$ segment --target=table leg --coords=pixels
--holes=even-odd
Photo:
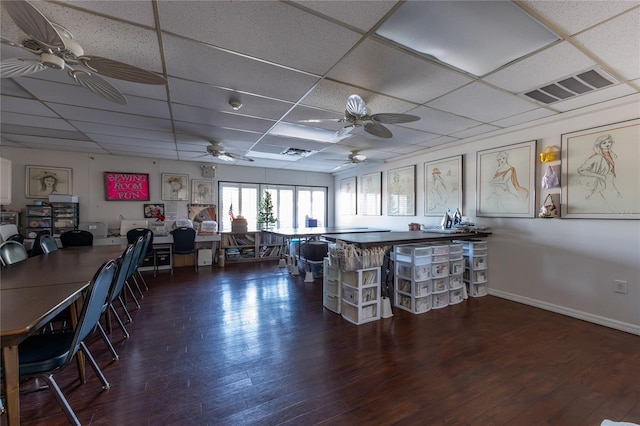
[[[19,370],[18,347],[17,345],[13,346],[7,346],[2,348],[5,391],[6,397],[8,420],[8,426],[19,425],[20,421],[19,381]]]

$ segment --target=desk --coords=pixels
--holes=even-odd
[[[18,264],[11,265],[2,269],[2,279],[0,283],[0,336],[2,347],[4,381],[9,425],[18,425],[20,420],[18,357],[18,344],[38,330],[77,299],[88,285],[100,266],[106,261],[120,256],[125,247],[72,247],[28,259]]]
[[[340,240],[348,244],[352,244],[362,248],[395,245],[422,242],[459,240],[466,240],[476,238],[485,238],[491,234],[485,232],[471,233],[439,233],[415,231],[407,231],[405,232],[391,232],[381,233],[377,232],[365,233],[329,234],[322,235],[322,237],[330,241]]]

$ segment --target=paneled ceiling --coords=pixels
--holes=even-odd
[[[63,70],[48,69],[33,75],[1,79],[1,145],[31,148],[215,163],[222,161],[206,154],[210,139],[219,141],[229,153],[250,157],[254,162],[238,161],[240,165],[293,170],[331,172],[355,150],[378,163],[457,141],[640,92],[640,1],[519,1],[512,4],[558,36],[558,40],[480,76],[446,65],[437,56],[421,54],[377,34],[382,26],[402,11],[404,1],[89,1],[31,2],[49,20],[65,27],[88,54],[106,57],[161,74],[168,79],[167,85],[148,85],[106,78],[128,98],[126,106],[108,101],[77,85]],[[371,113],[408,113],[422,118],[415,122],[386,125],[394,136],[382,139],[356,128],[348,137],[330,142],[275,135],[275,130],[288,123],[336,132],[349,123],[334,121],[301,124],[299,120],[344,118],[346,99],[354,93],[363,97]],[[613,83],[548,104],[522,94],[594,69]],[[19,41],[23,35],[3,8],[1,34],[5,40]],[[0,51],[2,59],[36,56],[4,43]],[[313,152],[306,156],[280,154],[289,147]],[[461,27],[454,29],[466,38],[472,28]],[[243,107],[234,111],[229,101],[239,100]],[[489,55],[492,45],[476,50]],[[471,2],[486,8],[490,2]],[[475,29],[489,31],[491,24]]]

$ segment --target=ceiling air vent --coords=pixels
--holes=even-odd
[[[525,96],[536,101],[546,104],[550,104],[593,91],[618,83],[616,79],[601,69],[595,68],[576,75],[565,78],[559,81],[550,83],[536,89],[519,94]]]
[[[305,157],[310,155],[316,152],[316,151],[307,150],[303,149],[296,148],[292,148],[288,147],[279,154],[291,156]]]

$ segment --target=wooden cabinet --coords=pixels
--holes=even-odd
[[[269,259],[273,260],[279,258],[282,250],[283,242],[283,238],[274,234],[258,231],[253,232],[225,233],[221,233],[221,247],[224,251],[225,255],[225,260],[229,262],[265,260]]]

